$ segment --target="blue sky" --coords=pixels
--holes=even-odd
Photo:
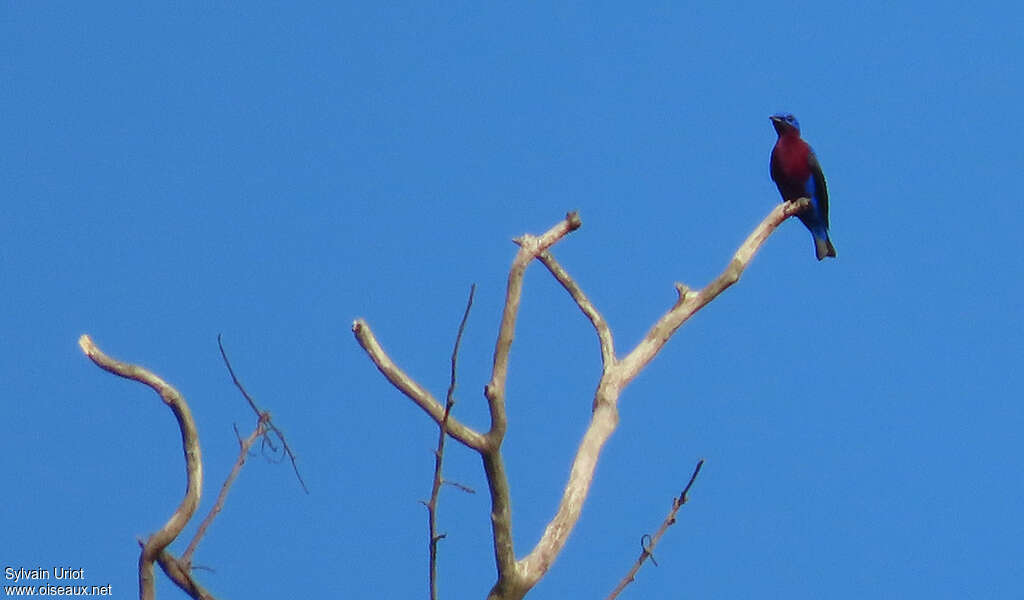
[[[1022,8],[1006,3],[869,3],[847,8],[809,3],[486,4],[464,2],[196,5],[18,3],[0,11],[0,177],[5,205],[0,221],[0,404],[6,417],[1,566],[85,568],[86,582],[135,596],[136,539],[160,527],[180,500],[184,482],[179,435],[169,412],[148,389],[101,372],[82,356],[75,342],[85,332],[113,356],[146,365],[182,390],[198,420],[207,477],[201,511],[208,510],[238,451],[231,424],[247,432],[255,424],[219,359],[215,337],[221,332],[240,378],[288,436],[312,494],[305,496],[287,465],[252,459],[196,556],[200,580],[219,597],[316,595],[426,597],[426,513],[436,427],[377,373],[351,337],[351,320],[365,317],[395,360],[439,397],[446,390],[449,351],[471,282],[479,287],[462,350],[456,415],[479,428],[487,423],[484,396],[515,235],[541,232],[576,208],[584,222],[554,253],[604,313],[624,354],[674,301],[674,281],[702,287],[726,265],[736,247],[780,199],[768,175],[772,112],[796,113],[828,176],[837,261],[815,262],[810,236],[795,219],[776,231],[740,282],[687,324],[621,398],[621,425],[605,448],[584,513],[565,550],[530,598],[604,597],[632,564],[641,534],[655,530],[700,456],[708,461],[678,521],[626,597],[1017,597],[1023,572],[1022,430],[1021,203],[1010,185],[1021,168]],[[532,548],[554,510],[589,412],[600,364],[595,335],[568,297],[539,264],[529,270],[510,371],[507,458],[518,556]],[[445,488],[440,511],[442,595],[483,598],[494,579],[485,482],[478,457],[453,443],[446,476],[479,490],[474,496]],[[160,597],[181,597],[161,576]]]

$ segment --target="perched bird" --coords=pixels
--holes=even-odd
[[[836,252],[829,238],[828,197],[826,182],[816,156],[808,143],[801,138],[799,123],[793,115],[788,113],[779,113],[769,117],[778,135],[778,139],[771,153],[770,168],[771,176],[784,200],[792,201],[805,196],[812,202],[808,209],[797,215],[812,234],[815,246],[816,256],[819,261],[828,256],[835,257]]]

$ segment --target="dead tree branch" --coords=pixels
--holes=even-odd
[[[438,424],[444,419],[444,407],[427,391],[395,364],[380,345],[368,324],[362,319],[357,319],[352,326],[352,330],[358,342],[386,379],[395,387],[421,408]],[[470,427],[463,424],[450,416],[447,425],[448,433],[455,439],[469,448],[479,451],[483,449],[486,442],[484,436]]]
[[[778,205],[758,226],[736,252],[724,272],[697,293],[678,283],[678,300],[651,328],[641,342],[622,359],[616,358],[611,330],[604,319],[564,268],[552,256],[549,249],[566,235],[580,227],[580,218],[573,212],[541,236],[524,235],[516,240],[519,250],[510,268],[506,298],[496,344],[491,379],[484,389],[490,414],[490,429],[483,435],[448,417],[447,425],[450,435],[481,454],[491,497],[492,532],[498,577],[488,596],[488,600],[517,600],[523,597],[545,574],[563,548],[581,513],[602,448],[619,423],[617,405],[622,391],[656,355],[686,320],[738,280],[756,253],[775,229],[786,219],[805,209],[810,201],[802,199]],[[524,272],[533,259],[540,259],[570,295],[595,329],[601,349],[603,368],[594,398],[592,416],[571,466],[569,477],[557,510],[535,547],[522,559],[516,560],[513,546],[510,491],[501,453],[501,446],[507,425],[505,391],[509,358],[521,298]],[[447,411],[433,397],[393,363],[384,352],[364,321],[358,319],[352,327],[357,340],[387,379],[440,424],[445,423]]]
[[[142,545],[139,562],[139,576],[140,596],[141,600],[151,600],[155,597],[153,563],[159,558],[166,548],[180,533],[194,513],[199,502],[202,484],[202,462],[197,430],[188,405],[176,389],[145,368],[116,360],[106,355],[96,346],[88,335],[82,335],[78,341],[82,351],[99,367],[118,376],[140,382],[152,388],[171,409],[177,420],[181,433],[186,465],[187,482],[186,493],[181,503],[164,526],[148,538]]]
[[[288,444],[283,432],[273,423],[269,411],[261,411],[257,406],[254,400],[246,390],[236,375],[228,358],[222,342],[222,335],[218,334],[218,346],[223,360],[235,385],[253,410],[259,421],[258,430],[262,428],[261,437],[272,431],[282,445],[284,454],[288,456],[296,476],[305,493],[309,495],[309,491],[298,469],[296,456]],[[265,441],[276,451],[272,441],[268,437],[264,437]]]
[[[269,412],[260,411],[235,374],[218,337],[221,352],[232,379],[258,417],[256,429],[246,440],[239,439],[240,455],[221,489],[215,504],[200,526],[182,557],[177,559],[167,548],[177,537],[194,514],[199,502],[202,484],[202,463],[197,431],[187,403],[177,390],[145,368],[115,360],[99,350],[87,334],[79,338],[79,344],[85,354],[98,366],[111,373],[146,384],[157,392],[174,413],[178,421],[185,452],[187,479],[186,495],[181,504],[164,527],[140,543],[142,547],[139,563],[140,599],[152,600],[155,596],[153,566],[156,561],[172,581],[190,596],[198,600],[213,600],[213,596],[191,577],[191,561],[196,548],[212,522],[222,509],[228,491],[240,472],[252,444],[272,430],[283,445],[283,451],[290,457],[297,477],[304,490],[308,491],[298,471],[294,456],[283,435],[273,424]]]
[[[509,359],[521,297],[524,274],[529,263],[564,237],[581,226],[581,220],[575,212],[570,212],[565,218],[539,237],[525,235],[515,240],[520,248],[510,269],[504,308],[493,360],[492,377],[485,389],[491,420],[490,429],[486,435],[486,444],[481,453],[490,493],[492,532],[499,577],[489,597],[521,597],[529,588],[523,588],[515,557],[511,527],[511,500],[508,482],[501,452],[501,446],[507,426],[505,392]]]
[[[631,583],[635,580],[635,576],[645,561],[649,559],[657,565],[653,557],[653,551],[668,528],[676,522],[676,513],[688,500],[688,494],[705,461],[700,458],[693,473],[681,494],[674,499],[670,511],[653,537],[645,534],[641,542],[641,554],[628,572],[613,591],[607,596],[606,600],[614,600]]]
[[[622,391],[657,354],[668,340],[686,320],[738,280],[744,269],[772,232],[787,218],[806,208],[806,200],[780,203],[762,222],[739,248],[724,272],[696,294],[678,283],[679,298],[674,307],[655,324],[638,346],[623,359],[606,362],[594,398],[592,418],[578,449],[559,507],[540,540],[531,552],[519,562],[519,573],[526,590],[532,588],[547,571],[561,550],[578,519],[592,480],[601,449],[618,424],[617,402]],[[604,320],[590,316],[598,314],[569,275],[553,259],[544,262],[596,328],[600,339],[608,338],[607,346],[611,348],[611,335],[601,325]],[[522,596],[494,596],[490,597],[518,598]]]
[[[235,464],[222,486],[214,505],[202,522],[186,550],[181,556],[180,561],[185,571],[190,573],[192,557],[199,543],[209,527],[222,509],[229,491],[244,465],[253,444],[266,433],[266,420],[260,418],[255,429],[246,440],[239,439],[239,454]]]
[[[166,549],[158,555],[157,560],[165,574],[181,589],[192,598],[196,600],[215,600],[215,597],[211,594],[192,577],[190,567],[186,565],[175,557]]]
[[[782,202],[763,220],[738,249],[727,267],[720,275],[698,292],[693,292],[681,284],[676,284],[679,296],[673,307],[655,323],[643,339],[617,366],[617,385],[624,387],[654,358],[668,340],[690,317],[737,281],[766,240],[782,222],[806,209],[811,204],[806,198],[790,202]]]
[[[549,271],[564,287],[584,314],[591,322],[597,334],[599,342],[603,367],[608,369],[615,361],[615,357],[613,337],[607,322],[586,296],[580,287],[548,251],[539,254],[539,258]]]
[[[456,387],[458,351],[472,305],[475,292],[475,283],[471,287],[466,307],[458,329],[452,352],[450,382],[446,397],[446,401],[443,418],[439,426],[438,444],[435,453],[435,465],[430,500],[425,503],[428,510],[429,548],[429,583],[431,600],[437,600],[437,544],[446,534],[437,534],[437,513],[439,493],[443,481],[442,468],[447,432],[448,421],[455,402],[454,392]]]

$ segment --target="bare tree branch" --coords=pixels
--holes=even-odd
[[[723,273],[697,293],[677,283],[679,298],[673,307],[655,323],[641,342],[621,360],[615,356],[613,338],[608,324],[575,282],[547,250],[582,223],[574,212],[540,236],[525,235],[515,241],[521,246],[510,268],[505,303],[495,349],[491,381],[484,387],[491,418],[490,430],[482,435],[450,418],[449,412],[426,391],[397,367],[386,355],[363,320],[357,320],[352,327],[356,338],[384,376],[459,441],[481,453],[491,498],[492,533],[498,577],[488,596],[489,600],[517,600],[523,597],[545,574],[563,548],[581,513],[602,447],[618,425],[617,403],[622,391],[657,354],[668,340],[688,318],[737,281],[753,257],[774,230],[786,219],[807,208],[809,200],[802,199],[777,205],[739,248]],[[510,491],[501,453],[501,446],[507,426],[505,394],[509,358],[521,297],[524,273],[530,262],[538,257],[570,295],[595,329],[600,343],[603,369],[595,394],[591,421],[577,450],[559,506],[539,541],[527,556],[517,562],[513,546]]]
[[[254,400],[246,390],[236,375],[228,358],[222,342],[222,335],[218,334],[217,340],[220,353],[233,382],[253,410],[258,419],[258,429],[262,429],[261,435],[265,436],[268,431],[274,433],[282,445],[284,453],[290,460],[295,474],[305,493],[309,495],[309,491],[302,477],[297,466],[296,456],[288,444],[283,432],[274,424],[268,411],[261,411],[257,406]],[[265,441],[276,451],[272,441],[268,437],[264,437]]]
[[[495,349],[491,381],[485,387],[491,419],[490,429],[486,435],[487,443],[482,455],[491,498],[491,512],[492,530],[498,574],[498,580],[488,598],[503,597],[508,593],[516,594],[522,583],[517,571],[511,527],[511,502],[508,482],[500,450],[507,424],[505,392],[509,359],[522,292],[523,277],[530,262],[564,237],[581,226],[581,221],[576,212],[569,212],[565,218],[539,237],[525,235],[515,240],[520,247],[509,273],[505,304]]]
[[[508,363],[522,291],[522,283],[526,268],[531,261],[560,240],[567,234],[581,227],[581,221],[576,212],[569,212],[565,219],[540,236],[525,235],[515,240],[520,247],[510,270],[505,303],[493,360],[492,378],[485,388],[485,394],[488,399],[491,416],[491,428],[488,434],[491,444],[500,444],[507,424],[506,419],[504,400]]]
[[[782,202],[764,219],[739,248],[727,267],[719,276],[698,292],[692,292],[685,286],[678,284],[679,298],[673,307],[655,323],[644,338],[620,363],[617,374],[619,388],[625,387],[657,354],[672,335],[695,313],[729,287],[737,282],[745,269],[767,239],[782,222],[809,207],[810,201],[802,198],[792,202]]]
[[[79,345],[84,353],[99,367],[118,376],[140,382],[152,388],[171,409],[178,422],[181,433],[186,465],[187,482],[186,493],[181,503],[164,526],[148,538],[142,545],[139,562],[139,574],[140,596],[141,600],[151,600],[155,597],[153,565],[167,547],[180,533],[195,511],[200,498],[202,483],[202,462],[197,430],[188,405],[176,389],[145,368],[116,360],[106,355],[96,346],[88,335],[81,335]]]
[[[601,449],[618,424],[617,402],[622,391],[657,354],[668,340],[689,317],[738,280],[746,266],[774,230],[787,218],[805,209],[810,201],[803,199],[794,202],[784,202],[776,206],[739,248],[725,271],[698,293],[694,293],[678,284],[679,299],[671,310],[656,323],[637,347],[623,359],[606,362],[594,398],[592,418],[577,451],[563,495],[556,512],[541,538],[531,552],[517,563],[517,583],[503,588],[507,595],[497,597],[493,588],[490,598],[519,599],[541,579],[561,551],[579,517],[592,480]],[[564,270],[548,268],[566,289],[595,326],[600,339],[607,334],[611,348],[610,333],[605,333],[599,325],[604,321],[594,319],[588,302],[575,283]]]
[[[427,391],[395,364],[380,345],[368,324],[362,318],[353,321],[352,330],[358,342],[380,371],[390,383],[426,412],[439,425],[444,417],[444,407]],[[470,448],[480,451],[485,447],[486,441],[483,435],[453,418],[449,418],[447,428],[450,435],[458,441]]]
[[[656,564],[653,557],[653,551],[660,539],[671,525],[676,522],[676,513],[688,500],[688,494],[705,461],[700,458],[689,481],[680,495],[673,499],[672,507],[656,533],[653,537],[645,534],[641,544],[641,554],[628,572],[613,591],[607,596],[606,600],[613,600],[631,583],[635,580],[635,576],[645,561],[649,559]],[[643,540],[647,540],[646,545]]]
[[[545,251],[538,256],[541,261],[570,294],[586,317],[590,320],[598,336],[603,366],[606,369],[613,365],[616,359],[612,334],[606,321],[600,313],[586,296],[580,287],[567,273],[550,252]]]
[[[450,417],[450,413],[455,403],[454,391],[456,386],[457,364],[458,351],[472,305],[475,292],[475,283],[471,287],[466,307],[458,329],[451,357],[451,372],[450,383],[447,393],[444,415],[439,426],[439,436],[437,449],[435,453],[435,465],[430,499],[426,504],[428,511],[429,541],[429,583],[431,600],[437,600],[437,542],[446,535],[437,533],[437,512],[439,492],[443,481],[442,468],[448,421]]]
[[[184,564],[165,549],[158,555],[157,560],[165,574],[181,589],[192,598],[196,600],[214,600],[216,598],[191,577],[191,566]]]
[[[228,492],[236,479],[245,463],[251,447],[255,441],[265,434],[267,419],[260,417],[256,428],[245,441],[239,438],[239,455],[234,466],[222,486],[214,505],[202,522],[186,550],[182,555],[179,561],[186,572],[191,570],[192,557],[200,541],[213,521],[223,508]]]

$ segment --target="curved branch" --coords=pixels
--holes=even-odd
[[[106,355],[96,346],[88,335],[81,335],[79,345],[84,353],[99,367],[118,376],[140,382],[152,388],[171,409],[177,419],[181,433],[186,465],[187,483],[186,493],[181,503],[163,527],[149,537],[144,543],[139,562],[140,599],[147,600],[154,598],[154,587],[153,564],[165,549],[180,533],[195,511],[200,498],[202,483],[202,462],[197,430],[187,403],[176,389],[145,368],[116,360]]]
[[[546,251],[540,254],[539,258],[555,278],[559,281],[594,327],[598,337],[602,359],[603,368],[607,369],[616,361],[615,356],[613,338],[608,324],[579,286],[553,256],[550,252]]]
[[[427,391],[395,364],[380,345],[368,324],[362,319],[357,319],[352,326],[352,330],[358,342],[386,379],[428,414],[439,426],[445,418],[445,408]],[[454,438],[468,447],[480,451],[486,447],[486,438],[470,427],[463,424],[453,417],[449,417],[446,424],[447,431]]]

